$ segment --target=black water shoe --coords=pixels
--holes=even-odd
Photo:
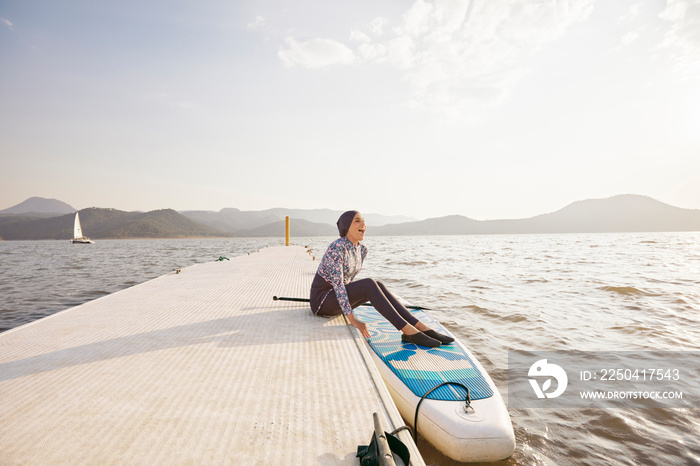
[[[454,342],[454,338],[450,336],[439,333],[434,330],[430,330],[422,332],[424,333],[428,336],[439,341],[443,344],[449,344],[453,342]]]
[[[439,340],[432,338],[422,332],[418,332],[418,333],[410,335],[402,334],[401,339],[404,342],[412,343],[417,345],[434,348],[434,347],[438,347],[442,344]]]

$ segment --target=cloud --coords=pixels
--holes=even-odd
[[[348,45],[326,39],[316,39],[306,42],[299,42],[289,37],[285,46],[278,54],[287,66],[317,67],[340,63],[375,64],[389,65],[399,71],[413,93],[409,105],[422,107],[457,106],[488,106],[500,103],[513,85],[527,73],[527,62],[534,53],[564,35],[572,25],[586,21],[592,12],[594,0],[573,0],[561,2],[534,0],[515,0],[506,2],[483,0],[415,0],[402,16],[393,21],[385,18],[376,18],[364,26],[350,31]]]
[[[378,17],[373,20],[369,25],[369,27],[372,33],[377,36],[381,36],[383,33],[383,29],[386,23],[387,23],[386,19],[382,18],[383,17]]]
[[[435,9],[432,4],[425,2],[422,0],[417,0],[404,15],[404,30],[411,35],[421,35],[426,33],[430,30],[431,23],[434,17]]]
[[[621,20],[633,20],[639,17],[641,12],[642,6],[641,2],[630,6],[627,14],[622,16]]]
[[[148,100],[153,100],[157,102],[161,105],[165,105],[169,107],[184,110],[190,110],[195,109],[199,107],[199,105],[190,101],[180,100],[176,100],[172,98],[169,94],[165,93],[159,93],[155,94],[151,94],[147,95]]]
[[[13,30],[13,23],[7,19],[3,18],[0,18],[0,23],[2,23],[9,27],[10,30]]]
[[[593,0],[582,0],[566,2],[546,2],[526,0],[502,2],[468,0],[436,1],[432,3],[422,0],[416,0],[403,16],[399,25],[387,32],[383,32],[388,21],[376,19],[363,30],[353,32],[353,36],[367,38],[358,47],[358,56],[368,62],[389,63],[404,71],[404,79],[411,87],[414,93],[411,105],[429,107],[445,105],[485,106],[498,104],[506,96],[508,91],[527,71],[526,62],[533,53],[562,36],[572,25],[586,21],[592,12]]]
[[[248,29],[257,29],[265,26],[266,24],[266,19],[262,16],[258,15],[257,17],[256,15],[255,21],[247,24]]]
[[[639,34],[635,32],[627,32],[621,39],[622,46],[623,45],[628,45],[632,43],[639,38]]]
[[[320,39],[318,38],[303,42],[298,41],[292,37],[288,37],[285,42],[285,46],[279,50],[278,55],[285,65],[289,67],[298,66],[309,68],[320,68],[332,65],[341,64],[349,64],[353,62],[355,58],[355,54],[350,48],[343,44],[329,39]]]
[[[674,64],[674,71],[682,77],[698,76],[700,72],[700,0],[667,0],[667,7],[658,16],[667,23],[668,29],[662,42],[654,50],[668,52]]]

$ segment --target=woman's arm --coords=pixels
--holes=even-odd
[[[318,272],[332,287],[342,311],[346,316],[352,314],[352,308],[348,298],[347,291],[344,283],[343,266],[345,261],[343,248],[332,242],[324,256],[320,265]]]
[[[347,294],[347,290],[344,283],[343,266],[346,260],[345,255],[345,251],[341,246],[336,243],[332,243],[323,258],[320,266],[318,272],[333,288],[338,302],[344,315],[347,317],[350,324],[357,328],[365,338],[371,338],[366,324],[358,320],[354,314]]]
[[[352,311],[347,317],[350,324],[357,328],[363,336],[363,337],[368,338],[371,336],[369,332],[366,324],[358,320]]]

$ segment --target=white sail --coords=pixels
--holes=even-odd
[[[84,236],[83,235],[80,223],[78,212],[76,212],[74,227],[74,239],[82,238]]]

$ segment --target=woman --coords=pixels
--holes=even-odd
[[[369,301],[377,311],[394,325],[402,334],[402,341],[429,347],[435,347],[453,342],[453,338],[436,332],[412,315],[386,288],[382,283],[369,278],[353,281],[360,271],[368,250],[361,242],[364,238],[366,227],[364,219],[358,211],[349,211],[342,214],[337,222],[340,238],[331,243],[323,257],[313,281],[310,293],[310,301],[312,310],[316,315],[329,316],[345,314],[351,324],[359,330],[366,339],[370,337],[366,324],[358,320],[353,313],[353,309],[363,303]]]

